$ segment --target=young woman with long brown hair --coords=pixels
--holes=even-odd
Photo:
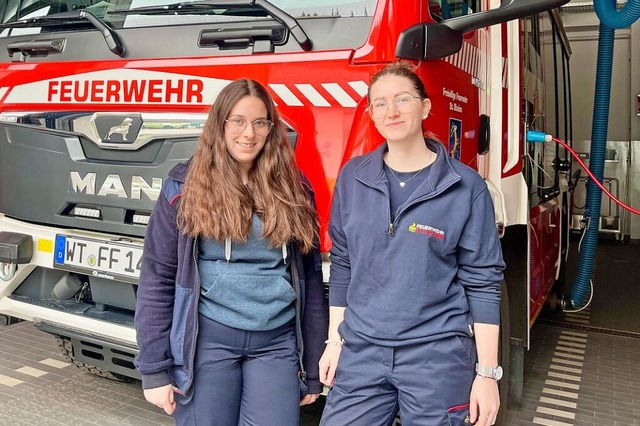
[[[323,295],[321,261],[318,249],[317,221],[311,188],[296,166],[293,152],[273,101],[265,88],[257,82],[243,79],[232,82],[221,91],[210,113],[192,159],[175,167],[170,173],[150,219],[146,235],[141,277],[138,288],[135,323],[140,351],[135,363],[141,375],[146,399],[175,417],[178,425],[202,424],[217,425],[262,424],[298,425],[299,405],[314,402],[321,390],[318,373],[318,364],[327,330],[327,306]],[[300,393],[306,384],[309,393]]]

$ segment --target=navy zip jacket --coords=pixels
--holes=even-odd
[[[138,289],[134,324],[139,351],[134,363],[142,378],[143,388],[148,389],[172,384],[176,392],[188,396],[193,381],[195,348],[198,330],[198,304],[200,293],[200,283],[197,266],[197,240],[178,231],[176,219],[181,191],[189,166],[188,162],[179,164],[172,169],[153,210],[146,232],[141,273]],[[300,292],[296,301],[299,305],[301,329],[296,334],[304,337],[297,342],[306,376],[306,383],[311,393],[321,393],[322,387],[319,378],[318,362],[325,347],[328,323],[328,309],[323,289],[321,257],[318,249],[303,256],[297,244],[293,244],[292,261],[296,262]],[[305,181],[311,200],[313,196],[309,183]]]
[[[345,307],[345,324],[362,337],[376,344],[392,346],[431,341],[454,335],[472,335],[472,323],[500,324],[500,286],[503,276],[504,263],[496,227],[493,205],[487,186],[478,173],[448,156],[441,143],[426,141],[431,150],[438,153],[429,174],[394,216],[390,210],[388,183],[383,167],[383,155],[387,148],[385,143],[369,154],[352,159],[342,169],[334,191],[330,226],[331,248],[330,305]]]

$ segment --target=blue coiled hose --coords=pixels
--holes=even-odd
[[[601,22],[610,27],[617,29],[631,26],[636,21],[640,18],[640,1],[634,0],[629,0],[625,6],[625,7],[618,11],[616,9],[616,2],[608,0],[594,0],[594,7],[597,15]]]
[[[616,11],[616,0],[594,0],[594,5],[600,21],[596,76],[593,120],[589,168],[602,183],[604,172],[604,164],[606,153],[613,59],[615,28],[628,27],[640,18],[640,0],[629,0],[623,9]],[[602,192],[590,179],[587,184],[587,198],[584,215],[587,223],[581,246],[575,281],[571,287],[570,298],[571,303],[574,308],[584,307],[591,288],[591,279],[597,248]]]

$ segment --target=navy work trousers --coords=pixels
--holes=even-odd
[[[334,386],[329,391],[321,422],[321,426],[386,426],[392,424],[399,410],[402,424],[414,426],[468,425],[470,391],[475,375],[475,366],[477,355],[473,338],[465,336],[452,336],[430,342],[397,347],[386,347],[372,344],[358,336],[343,323],[339,329],[345,341],[339,360]]]
[[[226,326],[200,315],[198,336],[196,350],[194,379],[191,400],[185,403],[181,396],[176,394],[176,409],[174,416],[177,425],[192,426],[196,425],[209,426],[266,425],[297,426],[299,422],[299,401],[300,391],[297,377],[299,369],[294,324],[290,323],[270,331],[245,331]]]

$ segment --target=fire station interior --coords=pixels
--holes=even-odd
[[[568,262],[558,272],[556,285],[529,322],[528,333],[515,345],[524,345],[521,356],[510,354],[510,364],[521,367],[522,375],[512,374],[506,369],[502,380],[508,382],[508,395],[501,395],[504,407],[498,425],[593,426],[640,425],[640,254],[640,66],[640,22],[614,30],[612,71],[605,146],[597,148],[603,152],[602,185],[619,203],[601,191],[595,202],[588,172],[574,160],[568,184],[573,194],[565,207],[570,212],[561,227],[568,248],[562,254]],[[54,338],[37,330],[28,321],[8,321],[7,327],[0,326],[0,425],[94,425],[98,424],[169,425],[174,421],[159,409],[145,402],[138,382],[107,380],[58,363],[59,348]],[[594,112],[598,69],[596,54],[598,50],[600,23],[591,1],[572,0],[560,10],[571,54],[564,80],[570,81],[572,146],[587,168],[592,166]],[[316,403],[301,408],[301,426],[318,426],[325,400],[322,396]],[[106,407],[94,409],[100,421],[90,420],[82,405],[103,401]],[[26,371],[25,387],[16,386],[12,370]],[[21,359],[40,362],[40,371],[19,363]],[[598,203],[600,212],[596,217],[589,216],[589,210]],[[629,1],[617,0],[618,8],[624,7]],[[402,419],[397,418],[394,425],[402,425]]]
[[[589,178],[583,167],[574,160],[573,181],[574,189],[568,231],[567,267],[561,271],[558,283],[530,330],[530,345],[524,356],[524,374],[521,388],[511,379],[507,413],[504,425],[640,425],[640,369],[636,361],[640,352],[640,268],[637,263],[640,258],[640,191],[640,140],[640,58],[638,54],[639,31],[638,24],[615,31],[612,65],[614,72],[611,80],[610,103],[602,175],[603,186],[623,203],[631,207],[629,211],[602,193],[600,215],[590,220],[585,213],[592,207],[588,184]],[[602,29],[597,27],[598,17],[589,2],[572,1],[562,9],[562,17],[571,48],[570,70],[571,76],[573,124],[573,147],[588,168],[593,166],[593,124],[596,120],[594,87],[601,82],[599,39]],[[587,237],[590,227],[594,227],[591,247]]]
[[[574,196],[570,205],[571,215],[567,231],[569,244],[566,268],[561,271],[557,286],[539,312],[530,330],[529,346],[524,355],[524,375],[520,378],[507,377],[512,386],[501,423],[507,425],[593,426],[610,425],[640,425],[640,363],[640,300],[640,216],[636,215],[640,204],[640,47],[640,28],[636,25],[616,31],[613,59],[614,76],[611,83],[610,109],[603,175],[603,183],[610,193],[626,204],[636,209],[635,214],[623,208],[606,195],[602,195],[600,217],[592,219],[598,228],[591,253],[585,254],[585,227],[594,225],[586,223],[584,213],[588,206],[587,173],[575,162],[573,176]],[[598,45],[598,19],[590,2],[571,1],[561,12],[571,48],[570,66],[573,116],[573,145],[585,165],[589,166],[597,66],[594,55]],[[302,409],[306,424],[317,424],[323,406],[321,400],[313,406]],[[580,275],[586,274],[584,264],[589,256],[593,257],[591,279],[581,282]],[[571,303],[571,297],[576,294],[584,298],[578,303]]]
[[[637,210],[640,205],[640,156],[640,58],[638,54],[639,29],[637,25],[615,31],[612,65],[614,70],[610,90],[610,112],[607,120],[596,122],[608,128],[605,144],[602,183],[609,193],[632,208],[628,210],[602,193],[600,214],[591,220],[585,212],[594,206],[588,185],[589,178],[583,166],[573,162],[573,193],[568,231],[567,266],[560,273],[556,287],[540,311],[530,331],[530,344],[524,356],[522,386],[511,376],[507,413],[502,423],[509,425],[640,425],[640,369],[635,361],[640,353],[640,268],[637,263],[640,258],[640,217]],[[598,99],[593,88],[601,82],[600,56],[598,18],[590,2],[572,1],[562,9],[562,17],[571,48],[570,71],[571,75],[573,126],[573,147],[588,168],[594,165],[592,161],[595,114],[594,99]],[[586,242],[588,232],[593,232],[591,243]]]

